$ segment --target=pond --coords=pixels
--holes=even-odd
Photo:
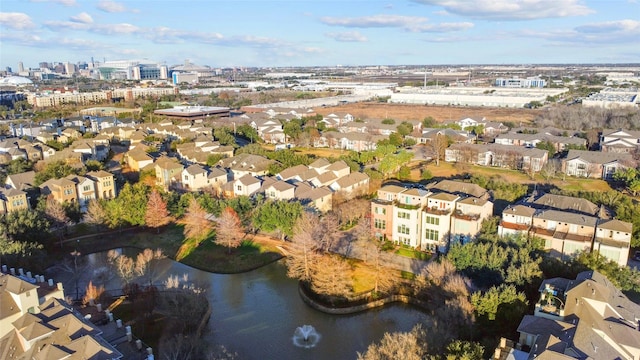
[[[160,283],[171,275],[188,274],[189,279],[208,289],[208,296],[213,311],[209,324],[210,329],[202,339],[212,344],[220,344],[239,355],[240,359],[356,359],[356,353],[365,351],[369,344],[380,340],[385,332],[408,331],[417,323],[426,321],[427,315],[412,306],[397,304],[351,315],[329,315],[315,310],[306,305],[299,296],[297,281],[286,277],[286,267],[279,262],[242,274],[224,275],[205,272],[168,259],[159,261],[153,282]],[[96,253],[81,257],[79,261],[84,270],[77,286],[83,290],[91,277],[104,283],[107,289],[117,289],[120,281],[102,271],[106,263],[106,253]],[[312,325],[315,347],[294,345],[294,334],[300,334],[300,328],[304,325]],[[76,284],[69,274],[59,269],[49,274],[63,282],[68,295],[74,296]],[[135,255],[135,250],[125,249],[129,256]]]

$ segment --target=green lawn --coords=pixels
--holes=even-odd
[[[158,234],[156,231],[143,228],[134,228],[130,230],[117,231],[107,234],[98,234],[94,236],[66,243],[64,248],[59,251],[65,255],[76,249],[84,254],[103,251],[121,247],[133,247],[141,249],[149,248],[153,249],[160,248],[164,254],[173,259],[202,270],[217,273],[234,273],[248,271],[265,265],[283,257],[275,246],[258,244],[250,241],[245,241],[240,247],[231,250],[230,255],[227,248],[215,245],[210,237],[198,244],[192,240],[184,238],[182,225],[173,224],[163,229]],[[178,260],[177,256],[179,251],[183,252]]]
[[[395,254],[411,258],[422,260],[429,260],[432,256],[432,254],[430,254],[412,249],[411,248],[407,248],[401,247],[395,251]]]

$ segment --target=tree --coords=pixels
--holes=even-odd
[[[88,203],[87,210],[84,216],[84,220],[86,223],[94,225],[96,228],[106,223],[107,215],[105,210],[100,201],[93,199]]]
[[[229,254],[231,253],[231,249],[239,246],[242,242],[242,231],[240,219],[234,209],[230,207],[226,207],[216,221],[217,223],[215,243],[228,247]]]
[[[58,231],[60,238],[60,245],[62,248],[62,242],[64,235],[64,231],[69,221],[69,218],[66,213],[62,205],[58,201],[53,198],[53,196],[49,196],[46,201],[45,213],[51,222],[53,231]]]
[[[191,198],[186,212],[181,222],[184,224],[184,236],[189,239],[195,239],[198,245],[211,231],[213,227],[211,222],[207,218],[207,213],[198,202],[195,198]]]
[[[145,215],[148,201],[147,198],[147,192],[148,188],[145,184],[137,183],[133,186],[128,183],[122,188],[116,200],[117,206],[121,207],[124,210],[121,214],[123,220],[131,225],[145,225]]]
[[[325,254],[318,257],[312,267],[314,274],[311,279],[311,289],[318,294],[333,296],[339,296],[344,297],[352,291],[351,267],[345,259],[337,255]]]
[[[471,301],[480,320],[488,330],[492,328],[499,332],[506,333],[513,330],[527,310],[527,306],[528,302],[524,293],[517,291],[514,285],[501,284],[499,287],[492,287],[484,293],[480,292],[476,292],[472,294]]]
[[[474,342],[459,340],[455,340],[447,345],[445,360],[484,360],[484,348],[481,344]]]
[[[171,219],[168,211],[166,203],[158,191],[153,190],[149,196],[145,216],[145,223],[148,227],[157,229],[157,233],[161,232],[160,231],[160,227],[164,226],[170,223]]]
[[[436,162],[436,166],[439,166],[440,160],[444,158],[446,148],[449,146],[450,142],[447,136],[443,134],[439,133],[434,137],[427,143],[427,147],[428,147],[432,156]]]
[[[153,286],[153,280],[155,277],[157,270],[157,261],[166,258],[164,254],[161,249],[156,249],[155,251],[149,248],[146,248],[141,252],[137,255],[135,263],[135,271],[138,276],[148,276],[149,286]]]
[[[409,360],[423,360],[426,354],[426,333],[419,323],[409,332],[385,333],[383,338],[379,344],[370,344],[365,353],[358,353],[358,360],[394,360],[398,359]]]
[[[316,228],[318,219],[313,215],[305,212],[297,221],[295,225],[294,232],[289,249],[289,255],[286,259],[287,271],[287,276],[309,282],[312,280],[312,270],[315,268],[314,265],[318,258],[317,250],[319,246],[316,240],[314,228]]]

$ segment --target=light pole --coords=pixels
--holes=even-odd
[[[76,296],[75,301],[79,300],[79,276],[78,272],[77,259],[81,254],[77,249],[70,253],[74,258],[74,272],[75,282],[76,292]]]

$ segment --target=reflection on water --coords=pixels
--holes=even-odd
[[[356,359],[356,352],[364,352],[369,344],[380,340],[386,331],[409,331],[417,322],[424,322],[426,315],[414,308],[404,305],[393,305],[356,314],[338,316],[325,314],[312,309],[302,302],[297,291],[297,281],[287,278],[284,264],[275,263],[247,273],[230,275],[213,274],[198,270],[168,259],[158,261],[153,282],[159,285],[170,276],[188,274],[189,280],[207,289],[213,312],[209,323],[210,331],[204,335],[204,340],[212,344],[222,344],[228,349],[239,354],[241,359]],[[79,261],[79,265],[85,267],[79,282],[81,290],[93,278],[95,285],[103,285],[108,289],[120,289],[121,282],[111,271],[96,281],[95,274],[105,273],[107,253],[85,255]],[[313,348],[296,347],[291,339],[297,328],[306,324],[311,325],[317,333],[322,335],[321,341]],[[52,269],[51,276],[58,281],[62,281],[68,294],[75,293],[75,284],[70,275],[63,271]],[[132,249],[123,249],[125,255],[135,256],[136,252]]]

